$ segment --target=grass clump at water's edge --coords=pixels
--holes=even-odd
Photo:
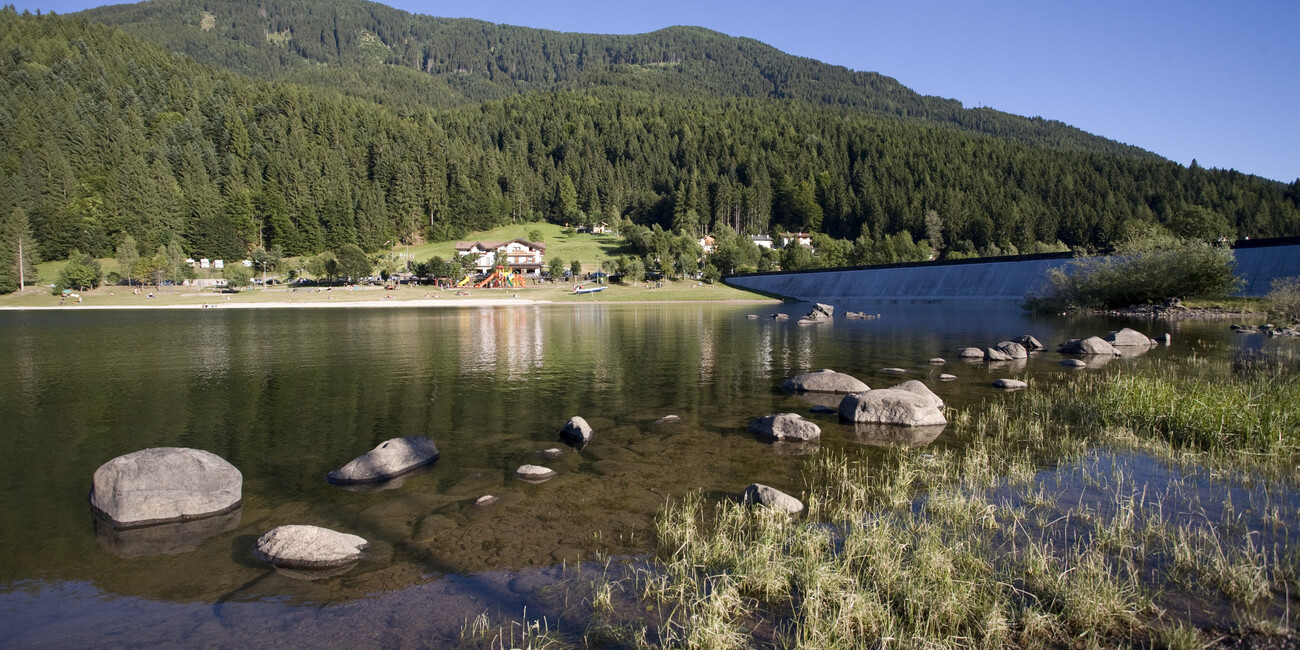
[[[922,449],[892,449],[879,458],[822,453],[807,466],[807,515],[799,520],[730,501],[714,502],[694,493],[666,506],[658,520],[659,559],[649,570],[592,584],[603,605],[593,616],[598,641],[640,647],[1108,647],[1121,644],[1155,647],[1201,647],[1210,640],[1198,627],[1282,634],[1291,629],[1288,597],[1300,584],[1300,555],[1294,542],[1300,402],[1296,359],[1253,356],[1231,361],[1158,362],[1137,371],[1079,376],[953,414],[952,445]],[[621,609],[605,602],[614,589],[635,600]]]

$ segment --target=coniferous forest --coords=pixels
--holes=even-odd
[[[695,28],[674,28],[637,36],[580,35],[419,16],[364,2],[158,0],[61,16],[0,11],[0,253],[14,260],[12,233],[23,232],[43,261],[78,253],[109,257],[128,235],[145,254],[175,242],[192,256],[241,259],[256,245],[300,256],[354,244],[373,251],[389,240],[448,239],[513,221],[638,223],[692,235],[729,229],[743,235],[803,230],[845,240],[882,241],[906,231],[945,253],[1030,252],[1056,245],[1103,250],[1134,225],[1169,223],[1190,211],[1222,221],[1231,235],[1261,237],[1300,234],[1300,181],[1284,183],[1230,171],[1191,167],[1048,120],[1025,118],[914,93],[893,79],[787,55],[759,43]]]

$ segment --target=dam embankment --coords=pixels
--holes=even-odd
[[[1073,258],[1069,253],[980,259],[911,263],[849,268],[743,274],[724,278],[728,285],[784,298],[808,301],[895,299],[920,300],[1020,300],[1029,292],[1044,287],[1049,270],[1067,266]],[[1300,236],[1262,240],[1245,240],[1234,245],[1238,273],[1245,281],[1240,296],[1259,297],[1267,293],[1274,278],[1300,276]]]

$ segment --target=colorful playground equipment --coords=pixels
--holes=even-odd
[[[516,287],[522,287],[526,285],[526,278],[521,274],[514,273],[514,271],[503,266],[497,266],[494,272],[486,277],[483,281],[475,285],[475,288]]]

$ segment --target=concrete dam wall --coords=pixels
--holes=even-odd
[[[1072,259],[1068,254],[1027,256],[1004,259],[904,264],[846,269],[761,273],[732,276],[724,280],[730,285],[762,293],[796,300],[817,301],[865,299],[950,300],[1020,300],[1029,292],[1044,287],[1049,269],[1065,267]],[[1240,296],[1259,297],[1267,293],[1274,278],[1300,276],[1300,238],[1240,242],[1234,251],[1237,262],[1237,272],[1245,281]]]

